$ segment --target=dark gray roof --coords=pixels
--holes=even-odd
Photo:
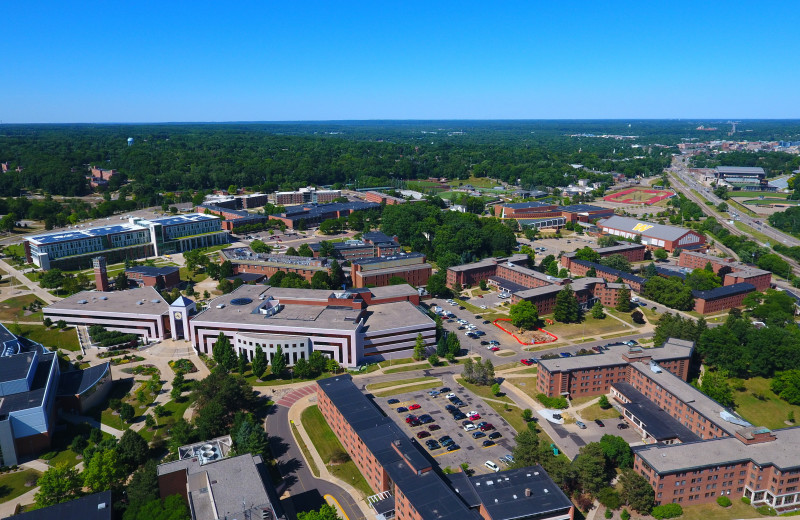
[[[277,216],[295,221],[303,219],[313,219],[320,218],[326,214],[345,210],[354,211],[380,208],[380,204],[368,202],[349,202],[345,203],[334,203],[315,205],[305,205],[289,208],[287,208],[285,213]]]
[[[540,465],[508,470],[492,474],[471,477],[469,480],[492,520],[509,520],[521,518],[539,518],[560,515],[567,515],[572,505],[571,501],[549,477]],[[530,496],[526,496],[526,491],[530,491]]]
[[[32,382],[28,391],[6,395],[0,402],[0,420],[4,420],[10,413],[35,407],[42,405],[50,372],[56,360],[55,353],[47,352],[39,355],[37,364]]]
[[[398,245],[391,237],[380,231],[370,231],[362,234],[362,240],[369,241],[376,245],[391,244]]]
[[[488,279],[498,284],[501,289],[504,289],[509,292],[515,293],[527,290],[529,288],[520,284],[511,281],[501,277],[495,276],[490,276]]]
[[[167,266],[163,267],[147,266],[133,266],[135,267],[126,268],[124,272],[138,273],[147,276],[165,276],[179,271],[179,268],[176,266]]]
[[[563,206],[557,209],[568,212],[589,212],[604,211],[613,213],[614,210],[610,208],[605,208],[597,206],[584,204],[577,204],[573,205]]]
[[[503,204],[503,206],[508,208],[517,209],[535,208],[542,207],[553,206],[552,203],[533,201],[529,202],[513,203],[507,204]]]
[[[73,396],[82,394],[96,385],[110,370],[110,362],[94,366],[81,370],[73,370],[61,373],[57,393],[58,396]]]
[[[755,286],[749,283],[743,282],[704,291],[693,290],[692,294],[695,299],[712,300],[724,297],[751,292],[756,290]]]
[[[701,438],[679,422],[663,409],[648,399],[631,385],[622,381],[612,385],[631,402],[620,405],[643,423],[643,429],[658,441],[678,438],[682,442],[691,442],[700,440]]]
[[[765,172],[763,168],[759,167],[751,167],[729,166],[717,166],[716,170],[718,174],[727,175],[753,175],[764,176]]]
[[[229,281],[233,281],[238,279],[244,282],[256,282],[264,279],[266,276],[265,274],[257,273],[241,273],[227,278],[225,279]]]
[[[666,268],[666,267],[655,266],[657,274],[661,276],[669,278],[674,276],[682,279],[686,279],[687,273],[677,269]]]
[[[0,382],[4,382],[25,379],[29,371],[35,355],[33,352],[24,352],[13,355],[0,357]]]
[[[54,519],[65,520],[111,520],[112,516],[112,501],[111,490],[82,497],[74,500],[35,510],[14,516],[14,519],[27,520],[50,520]]]
[[[352,264],[365,265],[376,263],[385,262],[391,260],[396,260],[406,258],[423,258],[426,256],[422,253],[416,252],[411,252],[407,253],[399,253],[389,256],[374,257],[370,258],[356,259],[351,261]]]
[[[626,272],[599,264],[578,259],[574,259],[570,262],[589,267],[594,267],[596,272],[602,272],[617,276],[621,278],[625,281],[642,284],[646,282],[646,279]]]

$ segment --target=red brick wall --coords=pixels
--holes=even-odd
[[[498,264],[496,267],[496,276],[500,277],[528,288],[533,288],[551,285],[551,283],[540,279],[531,274],[516,271],[503,264]]]
[[[475,285],[481,280],[485,280],[497,273],[497,265],[493,264],[487,266],[471,268],[467,269],[467,270],[455,271],[448,269],[447,274],[447,285],[452,288],[457,282],[463,287]]]
[[[702,314],[706,314],[723,311],[731,308],[741,306],[744,298],[748,293],[742,293],[715,299],[708,300],[697,298],[695,300],[695,311]]]
[[[310,282],[314,274],[321,269],[315,269],[303,268],[299,266],[295,268],[250,264],[240,264],[238,263],[233,265],[234,274],[250,273],[263,274],[271,278],[276,272],[281,271],[288,273],[295,273],[302,277],[306,280]]]
[[[389,274],[372,274],[368,271],[364,273],[354,265],[351,274],[353,285],[356,289],[368,286],[380,287],[389,285],[389,279],[395,276],[401,277],[413,286],[417,286],[426,285],[432,273],[432,268],[429,266],[410,266],[406,271],[398,272],[393,272]]]

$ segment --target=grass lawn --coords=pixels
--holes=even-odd
[[[682,505],[683,511],[683,515],[679,517],[682,520],[705,520],[713,518],[715,520],[731,520],[745,518],[757,518],[761,516],[752,506],[742,503],[740,499],[731,496],[732,504],[729,508],[724,508],[715,503],[708,504],[688,505]]]
[[[472,384],[467,382],[462,377],[457,377],[456,381],[461,385],[480,397],[497,400],[513,404],[513,401],[509,397],[502,394],[499,396],[495,396],[492,394],[490,386],[481,386]]]
[[[407,366],[402,366],[397,368],[393,368],[384,370],[384,374],[388,374],[405,372],[423,369],[431,368],[430,362],[423,362],[423,363]]]
[[[419,378],[414,378],[395,381],[388,381],[372,384],[367,386],[367,389],[371,391],[374,390],[378,390],[384,388],[388,388],[401,385],[415,383],[425,382],[440,381],[438,378],[430,377],[417,377]]]
[[[521,364],[517,362],[514,362],[510,363],[506,363],[499,365],[494,366],[496,372],[504,370],[512,369],[513,368],[517,368],[521,366]]]
[[[794,411],[796,419],[800,419],[800,406],[791,405],[778,397],[775,393],[770,390],[770,380],[763,378],[752,378],[744,381],[746,392],[741,392],[734,390],[734,398],[736,405],[736,411],[749,422],[756,426],[764,426],[771,429],[783,428],[788,426],[784,422],[789,411]],[[765,401],[757,399],[753,393],[764,395]]]
[[[203,272],[195,274],[192,276],[190,276],[190,272],[187,267],[182,267],[179,269],[179,273],[181,280],[190,280],[196,283],[206,280],[209,275]]]
[[[475,314],[480,315],[481,313],[489,311],[489,309],[480,309],[480,307],[474,305],[463,300],[459,298],[454,298],[454,300],[466,309]],[[488,319],[490,318],[485,318]]]
[[[319,410],[318,406],[312,406],[302,412],[301,421],[307,432],[315,432],[311,438],[315,448],[323,461],[327,464],[332,474],[345,481],[350,483],[366,496],[372,495],[372,491],[352,460],[342,464],[330,465],[330,461],[333,456],[347,453],[338,439],[327,423]]]
[[[527,428],[526,424],[521,415],[522,410],[515,405],[507,405],[493,401],[484,401],[507,421],[516,432],[520,432]]]
[[[624,312],[620,312],[614,309],[606,308],[606,312],[620,319],[626,323],[634,327],[641,327],[645,324],[638,324],[634,323],[632,318],[630,314],[639,308],[633,309],[629,312],[625,313]],[[605,319],[609,319],[607,316]],[[615,318],[609,318],[613,320]]]
[[[20,335],[39,343],[47,347],[55,347],[71,351],[80,351],[80,346],[76,330],[73,326],[63,330],[52,328],[48,328],[42,325],[19,324],[20,331]]]
[[[401,358],[403,359],[398,359],[383,361],[377,364],[382,368],[385,368],[394,366],[415,363],[419,362],[411,358]]]
[[[753,237],[762,243],[772,243],[775,241],[762,233],[750,227],[739,221],[734,221],[734,226],[741,231]]]
[[[511,350],[503,350],[497,352],[496,355],[500,357],[507,357],[516,355],[516,352]]]
[[[24,470],[0,476],[0,501],[5,502],[24,494],[33,489],[36,481],[42,473],[34,470]],[[34,486],[29,487],[25,485],[28,481],[34,481]]]
[[[437,379],[429,382],[399,388],[392,390],[386,390],[382,392],[377,392],[373,394],[377,397],[385,397],[425,390],[438,387],[442,384],[440,380]]]
[[[599,320],[587,315],[582,323],[572,324],[565,324],[556,322],[552,325],[548,325],[544,328],[549,332],[556,335],[559,339],[573,339],[587,337],[594,337],[598,335],[629,331],[630,329],[626,327],[618,321],[608,317]]]
[[[757,198],[763,196],[766,198],[788,198],[789,194],[788,193],[770,192],[766,193],[764,192],[742,191],[737,191],[729,193],[734,198]]]
[[[587,421],[593,421],[596,419],[612,419],[619,416],[619,412],[612,407],[604,411],[598,404],[594,404],[576,412],[583,419]]]
[[[570,402],[571,406],[575,407],[576,406],[580,406],[582,405],[598,398],[598,396],[582,396],[572,399]]]
[[[478,188],[491,188],[499,185],[499,182],[493,179],[486,177],[476,177],[472,176],[465,180],[456,179],[447,183],[449,185],[456,188],[460,186],[469,185]]]
[[[320,475],[320,472],[312,456],[310,451],[305,443],[303,439],[299,434],[298,430],[295,424],[292,422],[291,427],[295,437],[295,439],[302,452],[311,472],[318,479]]]
[[[7,322],[17,320],[42,322],[43,316],[41,311],[33,313],[22,309],[34,302],[44,303],[34,295],[29,294],[10,298],[0,302],[0,321]]]
[[[138,431],[149,443],[159,431],[163,436],[168,437],[167,432],[176,421],[183,417],[186,410],[191,406],[192,402],[188,399],[184,392],[184,396],[181,403],[174,400],[169,401],[163,405],[165,409],[165,415],[161,417],[155,417],[157,421],[157,425],[152,431],[146,427]]]
[[[508,383],[513,385],[526,394],[531,397],[535,399],[538,392],[536,388],[537,378],[531,377],[526,377],[522,378],[506,378],[504,382]]]

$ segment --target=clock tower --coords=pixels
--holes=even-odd
[[[188,340],[190,335],[189,323],[190,317],[196,314],[196,306],[193,301],[181,295],[169,306],[169,311],[172,339],[184,339]]]

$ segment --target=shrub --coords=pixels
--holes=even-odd
[[[613,513],[610,509],[606,509],[605,513],[604,515],[606,519],[610,519],[613,518]]]
[[[742,503],[747,504],[747,505],[751,504],[751,499],[747,497],[742,497],[741,499]]]
[[[623,509],[620,516],[622,520],[629,520],[631,515],[630,514],[627,510],[628,509]]]
[[[542,393],[538,393],[536,399],[546,407],[549,408],[566,409],[569,405],[565,397],[549,397]]]
[[[614,488],[610,487],[605,487],[598,492],[596,496],[597,500],[604,506],[610,510],[614,510],[618,509],[621,505],[621,500],[620,495]]]
[[[682,507],[678,504],[672,503],[668,503],[654,507],[651,513],[653,517],[659,520],[680,517],[683,513]]]
[[[598,401],[598,405],[603,409],[608,409],[612,406],[611,405],[606,395],[604,394],[605,395],[601,395]]]
[[[767,505],[763,505],[755,509],[760,514],[764,516],[777,516],[777,513],[775,509]]]
[[[55,451],[51,451],[41,455],[39,458],[43,460],[48,461],[56,457],[59,454]]]
[[[730,507],[732,504],[731,500],[726,496],[721,496],[717,498],[717,503],[722,507]]]

